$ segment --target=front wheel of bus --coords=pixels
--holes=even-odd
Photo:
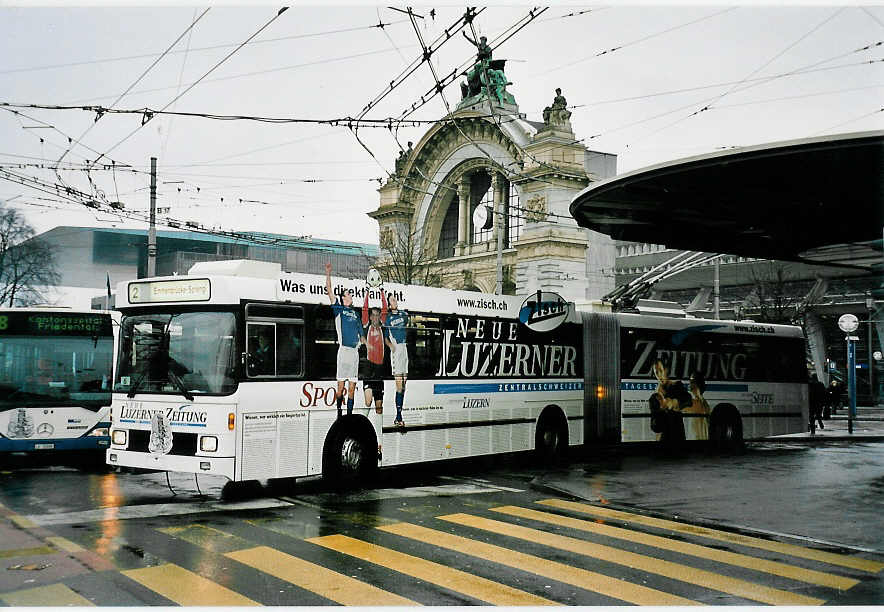
[[[336,432],[327,451],[323,472],[325,477],[335,486],[349,488],[359,483],[363,483],[377,470],[376,451],[374,453],[363,435],[351,428],[343,428]]]

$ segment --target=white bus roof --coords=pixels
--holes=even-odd
[[[194,265],[186,276],[171,276],[125,281],[118,284],[116,308],[166,304],[238,304],[243,300],[252,300],[317,304],[329,304],[328,298],[325,293],[326,279],[324,274],[284,273],[279,264],[243,260],[217,261]],[[507,296],[395,283],[384,283],[383,290],[397,297],[399,309],[441,313],[456,312],[486,316],[517,318],[526,296]],[[367,286],[365,280],[331,276],[335,293],[348,289],[354,292],[353,306],[362,307]],[[380,305],[380,289],[369,289],[369,302],[372,307]]]

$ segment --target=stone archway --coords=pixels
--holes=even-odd
[[[396,173],[379,189],[380,207],[368,214],[378,221],[384,239],[407,232],[420,247],[428,267],[437,267],[430,275],[443,286],[460,289],[469,284],[491,293],[506,284],[509,291],[555,290],[574,300],[592,296],[588,289],[589,243],[586,232],[566,215],[570,198],[589,183],[590,160],[604,159],[604,154],[585,156],[586,149],[575,139],[570,127],[527,121],[516,107],[503,109],[475,100],[431,127],[413,150],[409,148],[396,163]],[[489,208],[491,223],[484,231],[473,228],[473,213],[480,205]],[[611,165],[594,170],[594,177],[603,178]]]

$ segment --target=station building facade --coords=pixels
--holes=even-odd
[[[573,197],[590,183],[616,174],[616,156],[586,149],[572,129],[564,97],[560,90],[540,123],[527,120],[510,93],[499,87],[497,93],[462,85],[463,99],[454,111],[432,126],[412,149],[411,142],[396,164],[396,171],[379,190],[379,207],[367,214],[379,223],[380,267],[394,265],[399,258],[413,259],[422,284],[495,293],[498,280],[498,251],[502,263],[501,292],[510,294],[531,292],[540,289],[554,291],[572,301],[596,300],[614,288],[614,242],[607,236],[579,227],[567,211]]]

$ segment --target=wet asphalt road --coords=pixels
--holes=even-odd
[[[225,488],[222,480],[189,476],[172,474],[173,497],[162,473],[127,474],[56,466],[14,466],[1,472],[0,602],[10,605],[247,605],[376,605],[569,604],[573,605],[654,604],[758,605],[877,604],[884,600],[884,547],[879,533],[884,444],[832,443],[814,446],[767,443],[750,445],[744,455],[720,456],[699,451],[676,457],[639,450],[586,460],[558,470],[537,470],[526,455],[384,471],[374,487],[346,493],[329,490],[320,482],[272,482]],[[849,510],[837,497],[850,496]]]
[[[654,511],[688,520],[702,520],[756,530],[801,536],[806,538],[877,551],[884,554],[884,479],[884,443],[832,441],[813,445],[784,442],[760,442],[747,444],[746,453],[726,456],[698,451],[672,456],[650,450],[644,453],[619,453],[613,457],[592,459],[559,473],[549,473],[539,479],[550,491],[570,494],[589,500],[600,500]]]

